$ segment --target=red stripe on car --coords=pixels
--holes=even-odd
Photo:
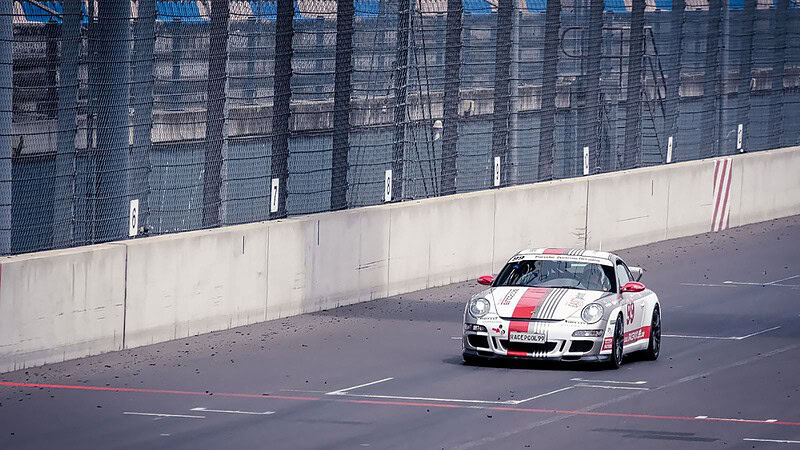
[[[507,354],[509,356],[514,356],[523,357],[527,356],[527,353],[518,351],[508,351]]]
[[[534,312],[542,303],[552,289],[546,288],[528,288],[517,303],[512,314],[512,319],[525,319],[525,321],[516,321],[512,320],[509,325],[509,331],[514,332],[528,332],[529,323],[527,320],[532,318]]]
[[[567,251],[563,248],[545,248],[545,249],[542,254],[553,255],[562,255]]]
[[[645,339],[649,339],[650,335],[651,327],[649,326],[644,327],[629,331],[624,334],[624,345],[628,345],[639,341]]]

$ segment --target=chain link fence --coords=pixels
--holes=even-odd
[[[0,254],[13,254],[175,232],[486,189],[800,144],[800,4],[795,0],[209,0],[16,0],[0,2]]]

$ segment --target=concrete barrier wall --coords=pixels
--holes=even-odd
[[[459,281],[497,272],[508,258],[521,248],[548,246],[617,249],[710,231],[717,202],[714,191],[715,160],[703,160],[615,173],[336,212],[50,252],[0,258],[0,372],[72,358],[138,346],[374,299]],[[736,226],[800,213],[800,147],[730,157],[729,218],[722,222]]]
[[[0,372],[117,350],[123,347],[125,288],[125,245],[108,244],[60,251],[50,251],[2,259],[0,267]]]

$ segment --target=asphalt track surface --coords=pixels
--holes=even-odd
[[[642,281],[658,293],[662,303],[665,333],[661,358],[656,363],[629,358],[619,371],[605,371],[591,365],[559,364],[505,364],[477,367],[462,365],[459,340],[464,302],[482,287],[470,281],[360,304],[186,339],[0,375],[0,449],[234,449],[277,448],[318,449],[615,448],[731,448],[800,449],[800,215],[718,233],[673,240],[618,252],[630,263],[647,269]]]

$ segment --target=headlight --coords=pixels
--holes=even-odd
[[[581,318],[586,322],[590,324],[598,322],[602,318],[604,314],[604,308],[600,305],[596,303],[592,303],[583,308],[581,314]]]
[[[489,312],[490,308],[490,303],[487,299],[481,298],[471,299],[470,301],[468,310],[471,315],[476,318],[481,318]]]

